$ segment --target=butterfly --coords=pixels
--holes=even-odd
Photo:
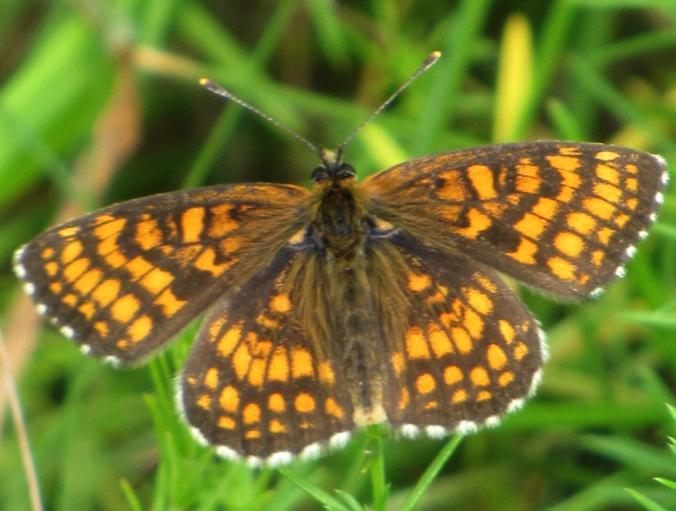
[[[137,364],[152,355],[202,312],[207,313],[177,384],[179,408],[195,437],[225,458],[243,458],[252,465],[287,463],[296,456],[317,456],[324,446],[343,446],[357,427],[384,422],[407,438],[422,433],[435,437],[495,426],[506,413],[517,410],[536,389],[547,354],[544,335],[533,316],[500,277],[498,271],[556,297],[573,300],[597,295],[613,279],[623,275],[623,267],[655,218],[667,177],[666,163],[661,157],[613,145],[558,141],[486,145],[406,161],[358,182],[354,167],[343,161],[342,150],[318,152],[322,163],[311,172],[312,187],[264,183],[224,185],[160,194],[113,205],[47,230],[15,253],[15,270],[39,312],[86,353],[117,365]]]

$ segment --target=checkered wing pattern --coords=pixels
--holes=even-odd
[[[596,293],[614,277],[623,274],[622,264],[634,253],[636,242],[646,236],[648,227],[655,219],[655,211],[663,199],[661,191],[667,180],[666,164],[661,158],[625,148],[598,144],[566,142],[535,142],[488,146],[431,156],[405,162],[368,178],[363,184],[370,212],[431,245],[464,253],[473,259],[491,266],[532,286],[559,296],[573,299]]]
[[[306,207],[308,192],[300,187],[281,185],[233,185],[162,194],[134,200],[106,208],[48,230],[18,251],[15,257],[15,269],[42,314],[58,327],[63,334],[75,340],[84,351],[114,363],[138,362],[168,340],[188,322],[234,285],[250,276],[271,259],[260,254],[272,254],[286,243],[289,238],[308,221]]]
[[[390,378],[385,386],[383,402],[389,422],[408,436],[423,430],[433,436],[452,430],[467,433],[483,426],[495,426],[502,415],[519,407],[537,386],[545,353],[544,338],[535,321],[520,301],[493,271],[457,253],[439,252],[404,234],[398,233],[373,248],[374,267],[382,257],[387,259],[396,279],[387,283],[387,289],[375,290],[374,295],[385,300],[401,300],[407,304],[400,308],[403,317],[387,319],[387,309],[381,323],[387,325],[392,321],[402,320],[404,325],[396,325],[382,340],[382,350],[386,352]]]
[[[180,383],[180,404],[196,438],[215,446],[220,455],[228,458],[243,457],[252,465],[264,462],[272,465],[287,462],[298,453],[306,457],[319,454],[321,444],[339,444],[346,440],[354,426],[352,405],[335,359],[327,357],[327,347],[312,340],[300,317],[301,293],[313,292],[312,273],[307,272],[315,255],[292,247],[281,249],[267,269],[253,279],[227,302],[216,307],[207,319],[187,362]]]

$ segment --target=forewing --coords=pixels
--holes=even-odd
[[[405,162],[368,178],[363,184],[369,212],[435,247],[456,250],[540,289],[568,298],[578,298],[600,290],[608,281],[622,273],[622,265],[634,252],[637,241],[645,237],[662,198],[662,190],[667,181],[666,164],[660,157],[620,147],[598,144],[567,142],[536,142],[532,143],[495,145],[431,156]]]
[[[325,355],[331,348],[318,345],[304,328],[298,306],[304,295],[312,294],[316,287],[316,275],[306,273],[315,254],[291,248],[286,248],[279,252],[270,266],[255,277],[227,302],[213,310],[206,321],[189,357],[179,384],[181,389],[180,401],[187,420],[196,436],[215,447],[219,454],[226,457],[244,457],[252,464],[274,464],[287,462],[296,454],[309,456],[318,454],[322,443],[340,444],[346,440],[354,426],[352,405],[335,361]]]
[[[306,204],[308,192],[299,187],[263,184],[219,186],[155,195],[111,206],[47,230],[15,253],[15,272],[26,283],[24,287],[34,300],[39,312],[57,326],[63,334],[75,340],[85,352],[116,362],[136,362],[163,344],[214,300],[267,264],[271,258],[307,220]]]
[[[520,301],[493,271],[456,253],[443,253],[428,247],[406,235],[399,233],[377,243],[371,256],[377,266],[387,261],[389,272],[398,277],[384,282],[378,276],[382,274],[374,266],[374,296],[383,304],[385,333],[382,347],[388,354],[386,366],[383,371],[388,377],[383,399],[388,421],[408,436],[422,430],[433,436],[452,430],[468,432],[484,425],[495,426],[503,414],[519,407],[534,390],[538,382],[545,352],[544,340],[536,322]]]

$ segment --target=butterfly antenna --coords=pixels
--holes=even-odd
[[[369,116],[354,129],[338,147],[337,151],[340,155],[344,148],[354,137],[361,129],[371,121],[390,105],[395,98],[402,92],[413,82],[424,73],[438,61],[442,54],[440,51],[433,51],[425,58],[421,64],[403,84],[396,90]]]
[[[289,127],[267,114],[246,102],[222,86],[207,78],[200,78],[199,84],[213,93],[226,98],[247,109],[278,128],[287,133],[307,146],[316,154],[320,153],[319,149],[307,139]]]

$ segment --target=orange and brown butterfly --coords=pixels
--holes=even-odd
[[[451,432],[465,433],[497,425],[503,415],[519,408],[537,387],[547,350],[537,322],[497,273],[502,272],[534,288],[568,300],[597,295],[622,269],[655,218],[668,176],[663,158],[622,147],[590,143],[547,141],[478,147],[409,160],[358,182],[353,168],[342,160],[341,151],[320,151],[321,165],[312,172],[313,189],[281,184],[234,184],[161,194],[114,205],[50,229],[16,252],[15,269],[40,312],[86,353],[117,365],[139,363],[159,349],[200,313],[208,311],[178,383],[178,404],[194,435],[226,458],[245,458],[251,465],[286,463],[296,455],[316,456],[324,445],[342,446],[356,427],[385,422],[407,438],[422,432],[434,438]]]

